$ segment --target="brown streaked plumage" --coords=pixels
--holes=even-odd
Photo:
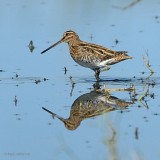
[[[104,114],[105,113],[116,110],[121,109],[125,109],[130,105],[134,103],[130,102],[127,102],[116,97],[110,96],[108,96],[108,94],[96,91],[90,91],[92,92],[88,93],[82,95],[75,100],[72,105],[69,118],[63,118],[56,114],[43,107],[42,107],[43,109],[51,114],[53,118],[56,117],[61,121],[63,122],[66,128],[70,130],[74,130],[77,129],[77,128],[83,120],[89,118]]]
[[[78,35],[73,31],[66,31],[63,35],[62,39],[45,50],[41,52],[41,54],[45,53],[45,52],[54,47],[62,42],[64,42],[68,43],[71,56],[74,60],[76,62],[80,65],[91,69],[95,71],[95,76],[97,81],[99,81],[100,80],[99,75],[102,69],[103,70],[105,68],[108,70],[110,68],[109,66],[127,59],[131,59],[133,57],[128,56],[126,51],[116,51],[106,48],[102,46],[90,43],[85,42],[80,40]]]

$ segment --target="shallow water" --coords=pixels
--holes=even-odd
[[[62,0],[50,1],[15,1],[7,0],[1,2],[1,12],[0,16],[1,26],[1,36],[0,80],[0,85],[1,89],[0,96],[1,107],[0,114],[1,119],[0,123],[1,129],[0,144],[0,159],[4,160],[15,159],[45,159],[49,160],[54,159],[60,160],[65,159],[101,159],[119,160],[136,159],[160,159],[160,144],[158,140],[160,132],[159,122],[160,118],[160,110],[159,90],[160,82],[159,78],[160,72],[159,51],[158,44],[160,37],[159,25],[160,25],[160,0],[145,0],[136,1],[128,0],[120,1],[116,0],[110,1],[66,1]],[[129,55],[135,58],[132,60],[128,60],[112,66],[110,70],[101,74],[102,81],[98,84],[96,83],[93,71],[82,67],[76,64],[70,57],[67,44],[61,44],[43,55],[39,53],[60,39],[64,31],[70,29],[76,31],[82,40],[103,45],[116,50],[127,50]],[[143,54],[152,66],[150,67],[156,72],[150,76],[150,72],[143,61]],[[75,128],[67,128],[62,121],[71,117]],[[31,40],[33,41],[33,50],[31,53],[28,46]],[[52,116],[41,108],[44,107],[54,113]],[[70,75],[75,83],[73,86],[70,81]],[[127,90],[131,86],[135,88],[135,91]],[[110,92],[103,91],[105,86]],[[67,68],[66,74],[64,67]]]

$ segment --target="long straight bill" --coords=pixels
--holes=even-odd
[[[57,115],[51,111],[43,107],[42,108],[42,109],[51,114],[54,119],[56,117],[62,121],[63,121],[65,120],[61,117]]]
[[[54,115],[54,113],[47,109],[43,107],[42,108],[42,109],[53,115]]]
[[[63,41],[61,40],[56,43],[52,45],[40,53],[42,54],[49,50],[57,45]]]

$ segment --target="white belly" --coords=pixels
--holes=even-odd
[[[93,62],[88,62],[76,60],[74,59],[75,62],[84,67],[92,69],[99,68],[97,63]]]

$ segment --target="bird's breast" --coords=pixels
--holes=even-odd
[[[101,65],[100,67],[101,59],[101,58],[95,55],[82,47],[75,46],[71,46],[69,47],[70,51],[70,54],[74,61],[80,65],[87,68],[94,69],[102,67]]]

